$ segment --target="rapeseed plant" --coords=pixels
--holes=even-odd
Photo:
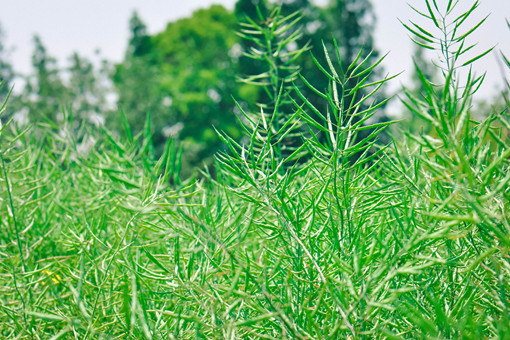
[[[240,120],[247,137],[242,144],[220,133],[229,151],[217,156],[215,177],[204,171],[202,178],[179,179],[179,151],[169,142],[161,159],[154,159],[148,116],[145,130],[135,136],[125,123],[125,136],[117,137],[103,127],[90,126],[76,131],[68,128],[72,115],[67,115],[62,126],[40,124],[20,129],[12,122],[3,124],[0,131],[0,154],[2,161],[0,184],[0,336],[4,338],[155,339],[180,338],[303,338],[506,338],[510,334],[509,305],[510,275],[509,254],[510,240],[509,201],[510,131],[509,110],[489,113],[478,122],[471,111],[472,96],[484,78],[473,74],[469,66],[487,54],[468,41],[477,25],[463,28],[479,3],[462,12],[459,1],[425,0],[424,10],[416,9],[420,19],[431,23],[432,30],[414,20],[405,25],[422,47],[440,52],[441,84],[433,84],[422,75],[423,93],[406,92],[405,106],[432,126],[430,136],[404,133],[388,145],[380,145],[376,136],[394,122],[368,123],[389,99],[380,96],[378,91],[392,76],[368,83],[368,75],[377,68],[360,57],[343,69],[338,46],[332,51],[325,50],[327,65],[317,64],[318,69],[329,81],[329,88],[317,88],[288,65],[290,72],[279,72],[273,62],[268,68],[270,102],[256,114],[243,110]],[[244,34],[264,42],[254,54],[279,56],[272,48],[279,45],[280,51],[299,34],[297,16],[281,17],[277,10],[269,20],[247,23]],[[322,113],[303,95],[302,86],[310,88],[328,104]],[[283,152],[287,136],[300,140],[290,152]],[[86,153],[79,150],[80,142],[95,141]],[[467,68],[467,77],[461,82],[460,72]],[[369,89],[363,97],[356,96],[361,89]]]

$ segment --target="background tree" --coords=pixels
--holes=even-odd
[[[161,86],[164,93],[172,98],[172,104],[169,108],[169,113],[166,117],[174,119],[171,123],[182,122],[184,126],[182,132],[183,138],[190,137],[208,144],[217,142],[214,131],[211,125],[220,126],[226,129],[235,124],[230,120],[234,117],[232,113],[233,103],[231,96],[236,93],[237,57],[232,49],[238,40],[235,34],[236,24],[235,17],[221,6],[213,6],[209,9],[196,11],[191,18],[183,19],[168,25],[165,31],[154,37],[158,60],[162,68]]]
[[[360,60],[368,57],[370,61],[378,60],[379,55],[374,46],[372,35],[375,23],[375,16],[370,0],[330,0],[323,8],[308,0],[286,0],[281,5],[281,15],[286,16],[299,11],[303,14],[300,22],[302,29],[302,34],[293,48],[303,47],[309,44],[311,48],[311,53],[306,53],[295,63],[302,69],[302,73],[319,89],[324,90],[328,87],[328,80],[317,71],[314,58],[323,65],[327,63],[324,53],[324,45],[329,52],[334,51],[333,38],[337,41],[341,51],[342,64],[344,68],[348,66],[358,57],[358,53],[362,50]],[[266,13],[268,8],[274,8],[277,4],[254,0],[239,0],[236,4],[236,14],[239,20],[243,21],[245,16],[257,21],[256,10],[257,5]],[[253,74],[253,61],[242,58],[241,62],[240,71],[248,71],[244,74]],[[320,101],[312,91],[306,92],[307,98],[312,98],[311,101],[319,105]],[[243,52],[248,53],[253,44],[249,41],[242,41]]]
[[[156,115],[162,111],[161,97],[159,94],[158,71],[152,46],[151,39],[147,32],[146,26],[140,18],[137,12],[134,12],[129,22],[130,38],[123,62],[115,66],[115,70],[113,76],[113,81],[118,97],[117,103],[119,110],[123,111],[134,133],[139,132],[143,127],[145,119],[144,118],[148,111]],[[111,124],[116,128],[120,130],[121,126],[118,119],[119,115],[115,113],[109,116]]]
[[[72,63],[67,70],[69,73],[69,79],[68,88],[71,101],[68,105],[73,112],[75,117],[82,121],[89,122],[98,125],[104,124],[104,115],[108,110],[106,101],[106,97],[110,90],[105,82],[107,78],[108,67],[109,63],[104,60],[98,70],[91,61],[75,52],[68,60]]]
[[[238,23],[245,23],[252,20],[258,23],[261,21],[260,17],[267,18],[269,14],[268,11],[270,10],[269,6],[265,0],[238,0],[235,5],[234,12]],[[248,39],[241,38],[238,43],[240,56],[238,62],[238,71],[240,76],[260,74],[265,71],[266,64],[262,61],[248,57],[252,48],[257,48],[256,43]],[[245,83],[238,83],[239,87],[245,87],[244,91],[246,92],[251,91],[256,98],[260,101],[260,97],[262,93],[260,88],[253,86],[246,85]],[[247,107],[249,103],[241,103]],[[237,29],[239,31],[239,25]]]
[[[404,97],[409,97],[410,95],[421,96],[427,92],[423,84],[437,84],[438,75],[437,68],[427,56],[427,51],[419,46],[415,44],[413,54],[413,61],[415,66],[411,73],[410,81],[409,85],[401,90]],[[420,132],[425,133],[425,132],[429,133],[432,127],[430,123],[421,119],[417,119],[416,115],[410,110],[404,106],[401,110],[402,115],[405,120],[401,125],[405,125],[404,129],[412,131],[416,133]],[[438,84],[436,87],[436,91],[438,94],[441,90]],[[418,37],[414,37],[415,40],[420,41]]]
[[[34,50],[32,56],[32,65],[34,73],[26,77],[26,84],[21,94],[21,107],[28,109],[30,121],[40,121],[49,119],[56,122],[62,119],[63,106],[69,102],[69,93],[61,78],[59,69],[56,60],[48,54],[46,48],[39,36],[35,35],[33,40],[34,44]]]
[[[305,54],[301,61],[302,74],[318,89],[323,91],[328,88],[329,80],[317,71],[314,58],[322,65],[327,65],[324,50],[325,48],[332,56],[336,54],[333,39],[338,43],[343,70],[347,68],[360,54],[359,61],[368,58],[367,66],[372,64],[380,56],[373,43],[372,33],[375,25],[375,16],[370,0],[330,0],[325,7],[318,7],[307,0],[293,0],[288,2],[283,6],[283,10],[292,11],[302,8],[304,32],[302,39],[298,42],[301,46],[308,41],[311,46],[311,54]],[[320,106],[321,99],[312,92],[303,88],[307,97],[315,104]],[[345,86],[351,88],[356,85],[350,80]],[[359,91],[358,100],[363,94],[367,91]],[[376,74],[370,76],[373,79]]]
[[[212,126],[225,131],[231,136],[239,138],[240,134],[235,115],[236,108],[232,96],[245,108],[249,107],[248,103],[267,103],[271,101],[267,92],[251,84],[237,82],[237,75],[247,78],[265,72],[265,60],[246,57],[257,48],[255,41],[237,36],[235,32],[240,29],[239,22],[250,20],[261,23],[277,5],[263,0],[238,0],[233,13],[218,5],[196,11],[189,17],[170,23],[164,31],[152,36],[148,34],[146,27],[135,12],[130,21],[130,39],[124,61],[117,65],[113,79],[119,96],[118,105],[125,113],[135,133],[142,129],[145,115],[150,110],[154,128],[156,148],[161,150],[167,138],[177,138],[189,153],[185,158],[191,165],[199,165],[222,146]],[[329,51],[333,50],[332,36],[337,40],[341,48],[343,65],[347,67],[355,59],[362,48],[361,58],[376,58],[378,53],[372,52],[373,44],[371,36],[374,20],[372,8],[368,0],[333,0],[324,7],[320,7],[307,0],[290,0],[284,2],[281,9],[282,17],[301,10],[301,34],[284,48],[291,53],[311,43],[312,53],[305,53],[293,62],[314,86],[323,91],[329,86],[329,80],[317,71],[313,55],[321,64],[325,65],[323,41]],[[310,101],[319,106],[324,104],[312,90],[302,87]],[[117,116],[113,116],[112,122],[118,122]],[[250,110],[259,110],[252,106]],[[287,111],[292,112],[290,105]],[[356,84],[347,84],[352,87]]]
[[[234,112],[235,105],[232,96],[244,98],[251,93],[240,93],[236,78],[238,67],[239,49],[237,44],[239,39],[236,35],[237,21],[233,13],[218,5],[214,5],[208,9],[202,9],[193,13],[191,17],[178,20],[169,24],[164,31],[152,36],[148,36],[144,25],[136,14],[130,21],[131,37],[125,60],[117,66],[113,79],[119,95],[119,107],[124,110],[132,127],[137,131],[141,130],[146,112],[150,109],[154,131],[154,143],[161,152],[167,138],[176,138],[184,145],[186,154],[183,158],[188,164],[188,168],[212,159],[212,154],[222,146],[213,127],[224,130],[233,135],[240,135]]]
[[[32,56],[32,64],[33,72],[28,75],[19,75],[19,85],[16,92],[12,93],[10,99],[6,116],[13,117],[16,123],[24,125],[30,120],[34,122],[41,121],[51,121],[55,123],[60,123],[63,117],[63,110],[73,111],[76,128],[83,121],[92,122],[100,125],[104,119],[100,113],[107,111],[106,96],[110,91],[104,81],[109,78],[106,74],[108,62],[103,62],[102,69],[96,70],[92,62],[76,53],[69,58],[70,66],[63,69],[59,68],[55,59],[49,55],[41,39],[36,35],[33,40],[34,44],[34,50]],[[4,85],[0,89],[0,98],[4,98],[14,83],[15,74],[8,60],[8,55],[2,43],[2,34],[0,29],[0,81],[4,81]]]
[[[4,98],[10,90],[14,76],[14,73],[11,65],[8,59],[8,53],[3,43],[4,39],[4,33],[0,24],[0,83],[4,83],[0,88],[0,100]]]
[[[380,57],[374,46],[372,36],[375,19],[373,9],[369,0],[331,0],[325,7],[320,7],[308,0],[288,0],[281,5],[281,16],[287,16],[299,11],[302,16],[299,25],[295,25],[292,29],[301,31],[298,39],[286,46],[288,51],[295,51],[310,45],[311,53],[304,53],[297,59],[293,61],[308,81],[319,91],[325,92],[330,84],[330,79],[320,72],[317,72],[317,62],[325,67],[328,63],[325,55],[325,49],[332,57],[337,55],[334,41],[336,41],[339,47],[341,63],[344,70],[356,60],[366,60],[365,66],[361,66],[361,70],[373,64]],[[296,84],[300,89],[305,97],[320,111],[326,110],[326,105],[320,96],[308,87],[302,86],[298,80]],[[241,70],[247,70],[247,75],[255,75],[261,73],[256,60],[252,58],[255,62],[245,59],[241,59]],[[346,96],[344,106],[348,107],[352,101],[359,102],[362,97],[372,90],[374,86],[359,90],[354,96]],[[349,78],[344,85],[345,90],[354,88],[360,79]],[[254,43],[248,39],[248,43],[242,45],[246,54],[250,54]],[[367,84],[380,77],[381,73],[368,73]],[[263,103],[271,99],[259,92],[258,101]],[[245,3],[253,3],[249,0],[240,0],[238,4],[243,4],[242,8],[251,8]],[[384,98],[382,90],[378,97],[373,98],[375,102]],[[360,111],[367,108],[370,103],[363,103],[360,107]],[[365,130],[359,137],[370,134],[371,130]],[[292,114],[292,110],[287,110],[288,114]],[[269,6],[275,8],[276,4]],[[377,119],[383,120],[384,116]],[[378,136],[383,137],[384,133]],[[250,16],[247,12],[245,16]]]

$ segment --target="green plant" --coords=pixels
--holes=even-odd
[[[405,27],[423,42],[415,41],[424,48],[440,51],[441,58],[437,64],[443,76],[439,86],[428,80],[415,64],[424,90],[420,96],[408,92],[405,104],[411,111],[431,124],[431,135],[408,135],[394,157],[393,168],[415,197],[414,202],[402,216],[416,216],[413,223],[418,230],[422,230],[422,237],[435,237],[419,248],[440,264],[414,276],[415,284],[428,289],[416,289],[416,293],[404,299],[401,320],[403,324],[420,325],[411,332],[417,337],[474,338],[489,336],[505,337],[509,333],[507,307],[508,273],[506,269],[508,262],[509,231],[508,227],[509,171],[509,134],[508,111],[488,113],[485,117],[479,113],[475,116],[472,111],[472,97],[482,83],[484,75],[474,76],[470,65],[490,52],[492,48],[473,56],[469,54],[476,45],[469,42],[470,35],[485,21],[487,17],[471,27],[463,27],[479,4],[478,0],[462,12],[459,1],[450,1],[446,4],[426,0],[426,11],[414,10],[433,24],[431,29],[413,22]],[[467,76],[463,81],[460,70],[468,67]]]
[[[449,1],[443,8],[433,1],[425,1],[426,10],[418,12],[447,37],[437,42],[445,64],[440,91],[423,76],[423,97],[409,94],[407,106],[434,126],[430,135],[405,134],[388,146],[378,146],[376,135],[391,123],[367,123],[387,99],[378,98],[378,89],[391,78],[369,81],[377,65],[360,56],[345,68],[336,51],[336,59],[325,52],[326,64],[315,63],[330,86],[320,90],[303,75],[287,86],[268,107],[289,119],[276,130],[263,112],[258,117],[244,111],[239,120],[250,139],[241,144],[224,134],[220,135],[230,150],[217,156],[215,177],[204,171],[203,178],[178,181],[179,155],[170,142],[161,158],[154,157],[149,116],[142,131],[134,136],[124,117],[125,135],[117,137],[102,127],[86,126],[72,134],[72,115],[66,116],[62,126],[40,124],[20,130],[10,122],[2,125],[0,133],[0,337],[8,338],[118,338],[143,339],[192,338],[300,339],[335,338],[505,338],[510,334],[508,300],[510,285],[510,188],[510,126],[508,110],[493,113],[478,121],[471,115],[471,95],[483,79],[469,73],[464,82],[460,82],[459,71],[482,54],[468,57],[468,34],[456,34],[477,6],[461,11],[459,2]],[[278,152],[279,143],[294,126],[300,126],[300,146],[288,154]],[[302,90],[305,86],[324,101],[324,110],[317,109]],[[419,24],[406,25],[429,38],[438,35]],[[278,111],[283,97],[294,106],[292,111]]]
[[[296,149],[296,139],[299,139],[300,125],[295,116],[289,95],[294,83],[298,78],[300,69],[296,62],[309,48],[309,46],[298,46],[297,42],[302,36],[301,28],[298,26],[301,19],[301,14],[296,12],[287,16],[281,16],[281,8],[276,8],[267,18],[263,17],[262,12],[258,11],[260,24],[246,16],[247,23],[241,23],[242,28],[239,35],[253,46],[244,55],[254,62],[264,65],[262,73],[248,76],[241,78],[242,82],[262,88],[265,95],[262,103],[257,103],[261,112],[248,114],[238,103],[238,108],[248,124],[241,123],[253,147],[263,147],[262,145],[272,145],[271,151],[276,159],[280,159],[293,153]],[[253,138],[256,133],[258,138]]]

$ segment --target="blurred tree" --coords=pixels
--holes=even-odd
[[[244,21],[246,17],[251,18],[253,20],[258,20],[259,16],[259,12],[265,17],[267,17],[268,6],[265,0],[238,0],[235,5],[234,12],[237,18]]]
[[[4,45],[4,33],[1,26],[0,24],[0,83],[4,83],[0,88],[0,102],[5,97],[10,90],[14,76],[14,73],[11,65],[8,60],[8,54]]]
[[[303,15],[299,24],[294,26],[293,30],[300,30],[301,36],[293,43],[286,46],[287,51],[295,51],[307,45],[311,45],[311,53],[305,53],[293,63],[301,69],[301,73],[314,87],[323,92],[328,88],[330,80],[317,70],[315,59],[322,65],[327,67],[327,62],[324,51],[325,48],[331,56],[337,55],[334,44],[334,39],[338,43],[342,64],[345,70],[359,55],[359,62],[367,57],[368,61],[364,67],[371,65],[380,57],[375,49],[372,37],[375,21],[373,9],[369,0],[331,0],[323,7],[318,6],[310,0],[286,0],[281,5],[282,16],[287,16],[298,11]],[[328,104],[316,93],[305,86],[301,86],[301,90],[307,99],[320,111],[324,112]],[[243,76],[260,74],[259,66],[252,61],[242,58],[240,70],[247,71]],[[356,97],[348,97],[344,105],[348,107],[353,100],[357,101],[364,95],[371,91],[374,87],[368,87],[357,92]],[[246,54],[254,47],[252,40],[242,45]],[[344,88],[347,92],[356,86],[355,80],[349,80]],[[378,73],[368,75],[367,82],[371,82],[381,75]],[[265,102],[269,99],[259,92],[259,102]],[[250,3],[250,0],[239,0],[238,4]],[[359,134],[370,134],[371,130],[365,130]],[[384,98],[382,90],[377,100]],[[369,103],[366,103],[360,110],[366,109]],[[297,86],[300,86],[300,82],[296,81]],[[385,116],[378,119],[384,120]]]
[[[135,134],[142,130],[147,112],[150,111],[155,114],[159,114],[163,110],[159,88],[158,69],[155,59],[155,53],[152,47],[151,38],[148,34],[146,27],[140,18],[137,12],[134,12],[129,22],[130,38],[123,63],[116,65],[113,76],[113,80],[118,96],[117,106],[124,112],[131,127]],[[118,117],[118,112],[109,116],[111,125],[117,128],[121,127]]]
[[[189,17],[170,23],[164,31],[153,36],[148,35],[146,27],[135,12],[130,21],[130,38],[124,61],[116,67],[113,78],[119,97],[118,106],[123,110],[135,132],[141,131],[146,112],[150,110],[155,132],[154,141],[161,150],[166,138],[177,138],[186,145],[189,154],[183,156],[192,165],[200,164],[203,159],[208,157],[221,146],[213,127],[226,131],[235,138],[241,135],[235,118],[233,97],[244,106],[248,103],[267,103],[269,98],[266,91],[252,85],[238,83],[236,78],[264,73],[264,61],[245,57],[257,44],[252,40],[243,40],[234,33],[239,30],[238,22],[249,20],[260,23],[276,5],[262,0],[238,0],[233,13],[218,5],[196,11]],[[373,27],[374,17],[369,0],[333,0],[325,7],[319,7],[308,0],[286,0],[282,7],[282,17],[298,10],[302,11],[302,35],[286,47],[287,52],[297,50],[311,41],[314,55],[322,64],[326,63],[322,42],[327,42],[326,47],[332,51],[332,34],[341,46],[343,64],[348,65],[356,57],[359,49],[364,48],[363,57],[368,56],[373,47],[370,31]],[[296,63],[306,77],[320,90],[328,88],[328,80],[319,73],[311,55],[306,52]],[[312,102],[322,106],[323,101],[311,90],[306,93]],[[378,53],[372,53],[369,58],[375,58]],[[120,121],[115,117],[112,122]]]
[[[6,115],[13,117],[17,124],[26,124],[29,120],[35,122],[49,120],[59,124],[63,118],[63,110],[73,110],[76,126],[84,120],[100,125],[103,121],[101,114],[106,109],[105,102],[105,97],[108,92],[105,86],[101,83],[100,78],[106,78],[100,71],[96,71],[91,62],[75,53],[70,58],[71,66],[66,70],[59,69],[55,59],[49,55],[39,36],[34,36],[34,51],[32,55],[32,61],[33,73],[27,76],[19,76],[26,84],[17,94],[11,96],[10,103]],[[8,82],[0,88],[0,97],[2,97],[9,91],[14,75],[12,68],[6,59],[6,54],[2,44],[2,40],[0,35],[0,77]],[[64,71],[68,72],[68,81],[64,82],[61,75]]]
[[[183,159],[191,166],[200,165],[202,161],[207,160],[222,145],[215,132],[214,127],[224,130],[235,136],[240,134],[235,117],[233,96],[237,97],[238,91],[236,79],[239,54],[237,45],[238,39],[235,33],[237,21],[233,13],[218,5],[214,5],[208,9],[202,9],[195,12],[189,17],[170,23],[164,31],[154,36],[148,36],[145,26],[135,13],[130,22],[130,43],[123,63],[117,66],[113,79],[119,95],[119,108],[124,110],[130,124],[135,131],[140,131],[146,112],[150,109],[154,130],[154,141],[157,149],[161,150],[167,138],[176,138],[186,145]]]
[[[434,84],[438,77],[438,69],[427,56],[427,50],[418,45],[414,44],[413,59],[414,67],[411,73],[409,86],[404,86],[401,90],[404,96],[414,95],[417,98],[423,98],[427,92],[425,89],[424,82],[419,79],[425,79],[427,84]],[[402,107],[402,114],[405,120],[400,125],[399,130],[410,131],[414,133],[432,133],[432,124],[424,119],[418,119],[412,111],[405,107]],[[440,93],[443,89],[436,84],[436,93]],[[412,38],[423,43],[417,36]]]
[[[78,121],[87,121],[96,125],[100,125],[104,124],[104,114],[107,110],[106,103],[106,96],[109,90],[103,81],[105,68],[96,69],[91,61],[74,53],[69,59],[72,65],[68,68],[69,76],[69,82],[68,87],[69,91],[69,95],[71,99],[69,105],[73,112],[75,118],[78,118]]]
[[[150,53],[152,48],[150,37],[147,32],[147,28],[141,19],[136,11],[134,11],[130,19],[129,24],[130,32],[131,32],[128,50],[128,53],[136,57],[144,56]]]
[[[236,77],[238,73],[238,57],[237,46],[238,38],[235,33],[237,22],[234,15],[221,6],[215,4],[208,9],[195,11],[190,18],[182,19],[168,25],[165,31],[155,36],[153,40],[161,75],[160,87],[167,105],[167,110],[161,115],[158,123],[169,131],[172,127],[181,127],[179,134],[181,140],[194,144],[193,155],[197,158],[192,161],[200,164],[200,159],[209,157],[220,147],[221,143],[215,132],[214,127],[226,131],[235,136],[240,135],[234,113],[234,102],[232,98],[238,96]]]
[[[26,84],[21,95],[21,106],[28,109],[30,120],[35,121],[39,121],[49,119],[56,122],[62,119],[62,107],[69,102],[69,93],[60,76],[60,73],[55,59],[48,55],[47,51],[40,38],[36,35],[33,40],[34,42],[34,50],[32,56],[32,65],[34,73],[26,78]]]
[[[265,62],[261,60],[257,60],[248,56],[251,50],[258,47],[256,43],[248,39],[240,39],[238,43],[235,45],[238,49],[239,58],[238,61],[238,72],[240,77],[248,75],[255,75],[263,73],[266,68]],[[253,20],[255,22],[260,23],[260,17],[267,18],[269,14],[269,6],[265,0],[238,0],[235,5],[234,13],[239,24]],[[251,93],[247,97],[251,99],[251,103],[247,102],[243,102],[241,98],[236,98],[242,106],[247,108],[251,104],[253,109],[258,100],[260,102],[265,102],[268,98],[264,98],[264,94],[261,88],[243,83],[240,82],[238,85],[240,93]],[[235,29],[239,31],[239,27]]]
[[[300,67],[302,74],[318,89],[323,91],[328,87],[329,81],[321,72],[317,72],[317,67],[313,58],[323,65],[327,64],[324,52],[325,47],[331,55],[335,55],[333,40],[334,38],[340,47],[342,63],[345,68],[355,60],[362,49],[361,59],[368,57],[369,61],[368,65],[374,62],[379,56],[374,46],[372,37],[375,21],[373,9],[369,0],[331,0],[323,7],[318,6],[310,0],[286,0],[281,5],[283,17],[300,10],[302,16],[300,23],[293,29],[300,29],[302,34],[295,42],[296,46],[288,46],[289,49],[297,49],[308,44],[311,46],[311,53],[304,53],[300,59],[296,61],[296,65]],[[237,16],[241,21],[247,16],[255,20],[253,16],[256,11],[255,6],[260,3],[255,0],[238,0],[236,7]],[[252,75],[260,73],[260,67],[253,61],[243,58],[240,65],[241,75]],[[316,107],[320,109],[326,106],[323,100],[312,91],[304,87],[303,90],[305,95]],[[242,42],[243,52],[248,53],[253,46],[251,41]],[[347,87],[355,87],[354,83],[348,83]],[[364,92],[359,90],[358,98],[362,96]],[[261,102],[265,99],[261,93]],[[262,2],[264,10],[266,4]],[[273,9],[276,4],[272,4]]]

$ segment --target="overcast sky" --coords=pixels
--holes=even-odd
[[[209,6],[214,3],[221,4],[230,9],[234,7],[235,0],[85,0],[0,0],[0,23],[6,36],[5,44],[13,50],[9,58],[19,73],[30,73],[30,58],[33,46],[32,39],[34,34],[40,35],[50,54],[58,59],[60,65],[66,65],[68,57],[75,51],[92,58],[96,49],[101,51],[100,57],[115,62],[121,61],[128,39],[128,19],[136,8],[151,33],[162,31],[168,22],[190,15],[195,9]],[[406,72],[393,82],[393,88],[398,87],[401,82],[405,83],[411,67],[412,45],[406,31],[399,22],[399,18],[405,22],[411,18],[419,22],[424,21],[408,7],[407,2],[420,9],[424,9],[424,0],[372,0],[377,17],[377,28],[374,34],[377,48],[383,53],[390,52],[384,65],[386,70],[390,73]],[[490,17],[473,39],[479,42],[478,51],[496,45],[497,54],[501,50],[510,55],[510,31],[506,26],[505,18],[510,19],[510,0],[482,0],[481,5],[477,11],[477,19],[491,13]],[[482,90],[483,96],[493,92],[494,87],[502,84],[501,68],[494,53],[477,64],[476,71],[480,73],[487,69],[487,82]],[[461,4],[472,4],[472,0],[461,0]],[[437,0],[441,4],[447,0]]]

